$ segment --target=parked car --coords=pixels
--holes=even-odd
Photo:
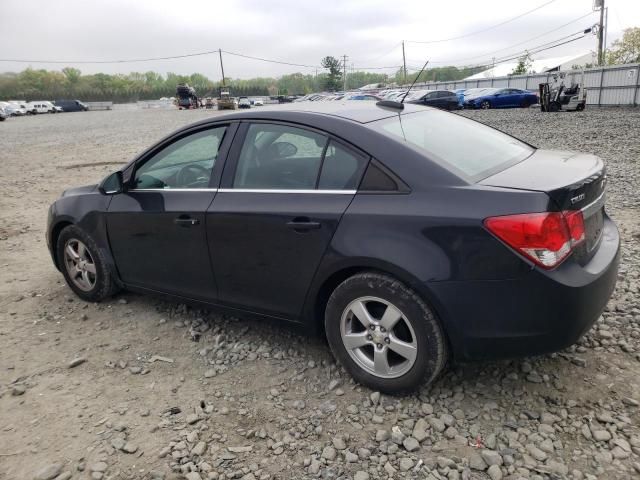
[[[480,108],[484,109],[495,108],[505,108],[518,107],[525,108],[538,103],[538,98],[536,94],[525,90],[510,88],[491,88],[471,97],[465,97],[465,108]]]
[[[57,113],[57,112],[52,103],[48,101],[33,101],[27,103],[26,108],[28,114],[51,113]]]
[[[375,95],[369,94],[355,94],[351,95],[346,95],[340,99],[345,100],[355,100],[376,101],[380,101],[382,98]]]
[[[46,238],[54,263],[72,290],[84,301],[100,301],[123,287],[133,291],[161,293],[228,312],[285,320],[326,334],[332,352],[359,383],[384,392],[405,391],[433,381],[450,359],[469,360],[531,355],[560,350],[576,342],[600,316],[616,283],[620,243],[617,228],[604,209],[605,168],[602,160],[593,155],[539,149],[475,121],[436,109],[408,104],[395,112],[371,102],[355,102],[346,109],[342,102],[306,103],[212,117],[188,126],[164,138],[97,185],[67,189],[49,208]]]
[[[251,103],[248,97],[239,97],[238,102],[238,108],[247,109],[251,108]]]
[[[88,111],[88,106],[84,103],[78,100],[55,100],[55,105],[59,107],[65,112],[69,112]],[[164,100],[169,100],[165,98]]]
[[[10,102],[3,108],[5,108],[5,112],[11,116],[23,116],[27,114],[27,111],[25,106],[20,104]]]
[[[457,110],[459,107],[459,103],[457,95],[451,91],[443,90],[437,90],[433,91],[422,91],[413,96],[408,96],[406,102],[424,105],[438,108],[446,110]]]
[[[261,98],[257,98],[253,100],[253,105],[256,106],[264,106],[264,100]]]

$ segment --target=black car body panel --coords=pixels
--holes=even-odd
[[[503,170],[478,179],[463,178],[446,165],[425,155],[406,142],[396,141],[367,125],[371,122],[400,116],[398,111],[362,102],[298,104],[228,114],[204,120],[169,135],[122,168],[125,185],[130,188],[135,169],[168,145],[189,134],[222,125],[227,127],[207,188],[188,191],[158,189],[144,192],[128,188],[116,195],[102,195],[95,186],[70,189],[50,207],[47,240],[57,267],[61,268],[55,252],[56,237],[65,225],[77,224],[96,240],[119,283],[134,290],[158,292],[185,300],[201,302],[235,312],[291,321],[310,331],[321,330],[325,303],[334,286],[355,272],[374,270],[389,273],[415,290],[437,313],[455,357],[462,359],[491,358],[539,353],[560,349],[576,341],[602,312],[616,281],[619,241],[616,227],[597,204],[602,220],[589,255],[572,254],[555,269],[542,270],[489,232],[482,221],[487,217],[582,208],[595,194],[589,185],[604,185],[603,163],[596,157],[538,150],[527,158],[507,164]],[[233,180],[249,123],[262,123],[300,127],[323,135],[346,148],[368,165],[362,179],[379,164],[403,186],[387,191],[368,189],[365,180],[354,190],[269,191],[233,189]],[[425,111],[425,107],[406,105],[403,115]],[[576,192],[586,197],[567,207]]]

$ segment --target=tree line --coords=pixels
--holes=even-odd
[[[78,68],[66,67],[59,71],[28,68],[18,73],[0,73],[0,99],[38,100],[47,99],[77,99],[85,101],[112,101],[117,103],[156,99],[174,96],[177,84],[186,83],[195,88],[199,97],[216,96],[222,82],[213,80],[199,73],[188,75],[182,75],[171,73],[164,75],[151,71],[142,73],[134,72],[127,74],[83,74]],[[225,78],[225,84],[231,88],[233,96],[242,96],[301,95],[314,92],[339,90],[343,88],[342,75],[337,59],[326,72],[315,74],[296,73],[284,75],[278,78],[262,77],[247,79]],[[347,89],[354,89],[370,84],[405,84],[404,71],[400,69],[393,74],[377,73],[361,71],[347,71]],[[478,70],[460,69],[453,67],[442,67],[427,70],[421,74],[419,81],[445,81],[462,79]],[[417,72],[407,75],[406,82],[412,82],[416,76]]]

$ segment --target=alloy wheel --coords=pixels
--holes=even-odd
[[[351,358],[363,369],[369,374],[382,378],[397,378],[407,373],[413,366],[416,360],[418,349],[417,338],[409,320],[398,308],[391,303],[381,298],[375,297],[362,297],[352,301],[344,310],[341,318],[340,331],[343,344]]]
[[[91,291],[95,286],[97,277],[95,263],[91,254],[85,244],[81,241],[77,239],[71,239],[66,242],[64,250],[64,262],[69,277],[76,286],[84,291]]]

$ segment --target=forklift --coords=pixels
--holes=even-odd
[[[217,109],[220,110],[229,109],[233,110],[237,109],[238,105],[237,100],[230,95],[230,89],[224,85],[219,88],[219,94],[217,102]]]
[[[585,109],[587,92],[583,86],[584,72],[582,72],[582,79],[580,83],[572,83],[570,87],[565,87],[564,83],[565,73],[553,76],[554,83],[543,83],[539,84],[540,107],[542,112],[556,112],[561,110],[574,111],[581,111]]]

